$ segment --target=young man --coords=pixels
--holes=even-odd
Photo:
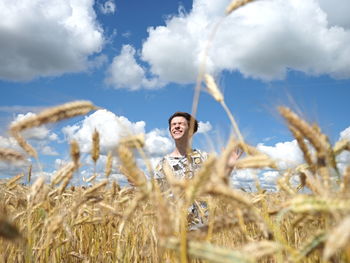
[[[164,170],[164,165],[169,165],[177,179],[183,178],[187,178],[189,179],[193,177],[195,171],[199,169],[201,165],[207,158],[207,153],[194,149],[188,151],[188,147],[189,141],[191,137],[198,129],[198,123],[189,113],[183,112],[175,112],[168,120],[169,127],[169,131],[175,143],[175,149],[169,154],[163,157],[159,163],[156,168],[156,179],[165,179]],[[192,131],[190,131],[191,121],[193,122],[193,127]]]
[[[189,179],[193,177],[195,171],[199,169],[208,156],[208,154],[197,149],[192,149],[188,152],[188,146],[191,136],[197,132],[198,128],[198,121],[192,117],[189,113],[183,112],[176,112],[168,119],[169,129],[170,133],[175,143],[175,149],[169,154],[163,157],[156,168],[155,179],[165,179],[164,170],[164,165],[169,165],[177,179],[183,178],[187,178]],[[229,174],[232,170],[234,164],[241,154],[239,151],[234,151],[231,155],[227,164]],[[192,131],[190,131],[191,121],[193,126]]]
[[[161,186],[162,190],[166,190],[168,187],[168,183],[165,175],[164,168],[167,164],[171,168],[173,175],[178,179],[184,179],[182,178],[191,179],[194,175],[195,171],[199,169],[208,156],[208,153],[195,149],[188,150],[190,138],[198,129],[198,122],[189,113],[183,112],[176,112],[168,119],[169,129],[170,133],[175,143],[175,148],[171,153],[163,157],[156,168],[155,177]],[[204,225],[204,224],[207,219],[207,206],[205,202],[193,203],[189,209],[189,229],[194,230]],[[229,161],[230,168],[233,167],[234,162],[238,159],[240,154],[234,151]],[[233,171],[229,168],[229,172]],[[204,213],[200,213],[200,211],[204,211]],[[192,130],[189,129],[193,126]]]

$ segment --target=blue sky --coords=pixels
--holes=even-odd
[[[44,172],[50,174],[60,167],[68,158],[68,144],[71,139],[76,139],[85,153],[83,157],[87,168],[89,163],[90,131],[97,128],[105,138],[103,142],[102,156],[115,146],[119,138],[126,134],[114,121],[119,118],[132,133],[145,133],[147,151],[152,162],[156,164],[160,157],[171,150],[172,145],[167,132],[167,118],[175,111],[191,111],[195,84],[203,50],[214,25],[221,19],[230,0],[161,1],[151,0],[147,1],[39,0],[24,0],[20,1],[3,1],[0,5],[0,14],[3,18],[0,24],[0,88],[2,92],[0,99],[0,147],[19,148],[7,132],[7,126],[19,116],[35,113],[44,108],[75,100],[88,100],[105,110],[87,117],[76,118],[28,132],[27,139],[38,148]],[[329,1],[325,0],[261,0],[243,7],[224,19],[211,44],[207,59],[207,72],[213,75],[225,97],[225,101],[237,120],[243,135],[250,144],[268,148],[267,152],[274,156],[286,157],[291,165],[300,164],[300,152],[276,109],[280,104],[290,107],[309,121],[318,123],[334,143],[340,138],[350,138],[348,99],[350,95],[350,3],[346,0]],[[221,149],[231,132],[230,123],[222,107],[202,88],[197,117],[202,123],[202,132],[196,135],[195,146],[208,151]],[[0,171],[3,177],[10,173],[8,165],[1,164]],[[99,164],[102,170],[105,160],[101,157]],[[12,168],[12,174],[23,167]],[[88,175],[89,171],[83,167],[81,171]]]

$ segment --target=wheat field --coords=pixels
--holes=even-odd
[[[308,123],[290,109],[281,105],[278,110],[303,153],[304,163],[292,169],[279,170],[274,160],[246,142],[240,132],[237,124],[212,76],[206,74],[204,57],[197,84],[192,113],[196,111],[199,93],[203,81],[212,96],[225,110],[235,132],[220,154],[211,154],[192,180],[176,179],[170,170],[165,171],[168,186],[165,190],[161,183],[153,178],[153,170],[144,153],[144,135],[133,135],[122,139],[116,149],[108,154],[105,171],[96,171],[93,176],[87,179],[91,186],[72,185],[72,177],[80,178],[79,169],[81,165],[79,145],[74,140],[70,144],[71,160],[54,173],[49,182],[44,177],[32,176],[32,168],[11,178],[0,181],[0,262],[193,262],[350,262],[350,164],[343,170],[339,170],[336,157],[344,151],[350,151],[350,141],[340,141],[333,145],[317,125]],[[24,152],[18,152],[12,149],[0,148],[0,161],[10,164],[30,158],[35,163],[38,159],[38,153],[25,139],[21,132],[31,128],[88,113],[98,108],[93,103],[85,101],[75,101],[45,110],[36,115],[12,124],[8,129]],[[245,153],[235,164],[235,170],[250,169],[272,169],[279,172],[278,190],[274,192],[265,191],[256,180],[257,191],[249,192],[232,188],[226,172],[226,165],[231,151],[239,148]],[[120,170],[131,186],[121,187],[110,177],[114,160],[118,160]],[[95,168],[100,155],[99,135],[96,130],[91,136],[93,142],[91,155]],[[226,16],[253,0],[239,0],[227,7]],[[199,214],[193,219],[187,208],[205,201],[207,208],[199,210]],[[143,157],[147,167],[148,177],[136,164],[135,153]],[[193,229],[192,222],[199,218],[204,222]],[[221,21],[212,32],[212,39]],[[292,183],[298,177],[298,186]]]
[[[257,192],[248,192],[231,188],[224,167],[231,150],[240,147],[246,154],[236,162],[235,169],[278,169],[274,161],[254,147],[233,135],[220,155],[210,155],[193,179],[176,179],[170,170],[165,171],[169,189],[164,191],[157,180],[147,178],[135,161],[135,152],[142,152],[145,138],[141,135],[127,137],[121,140],[114,152],[109,154],[105,170],[88,179],[92,186],[86,187],[69,184],[73,176],[79,176],[80,152],[78,144],[73,141],[70,146],[71,160],[57,171],[48,183],[42,176],[29,184],[22,183],[31,181],[31,169],[12,178],[0,181],[0,262],[350,262],[350,165],[341,174],[336,163],[336,156],[350,149],[350,141],[339,141],[333,147],[317,125],[308,123],[286,107],[280,107],[279,111],[298,143],[304,155],[305,163],[281,173],[277,183],[279,191],[269,193],[257,184]],[[83,115],[97,108],[91,103],[78,101],[45,110],[34,118],[13,124],[10,128],[11,133],[16,134],[27,154],[36,157],[35,150],[20,136],[23,130],[79,115]],[[205,219],[203,224],[191,230],[191,220],[188,208],[192,203],[207,202],[207,211],[201,211],[199,216]],[[110,176],[114,157],[119,160],[121,170],[131,185],[121,188]],[[25,154],[9,149],[0,149],[0,161],[12,163],[26,158]],[[91,157],[96,165],[99,157],[99,135],[96,130],[91,136],[93,143]],[[298,177],[300,184],[295,186],[291,181],[292,177]]]

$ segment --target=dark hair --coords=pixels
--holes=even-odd
[[[172,114],[168,120],[169,129],[170,131],[171,122],[174,117],[184,117],[187,121],[189,126],[190,126],[191,120],[195,120],[194,121],[193,133],[197,132],[198,128],[198,121],[190,114],[186,112],[175,112],[173,115]]]

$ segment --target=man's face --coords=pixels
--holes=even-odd
[[[173,139],[176,140],[183,138],[188,138],[189,130],[189,126],[188,122],[185,117],[180,116],[176,116],[171,120],[170,127],[170,132]]]

